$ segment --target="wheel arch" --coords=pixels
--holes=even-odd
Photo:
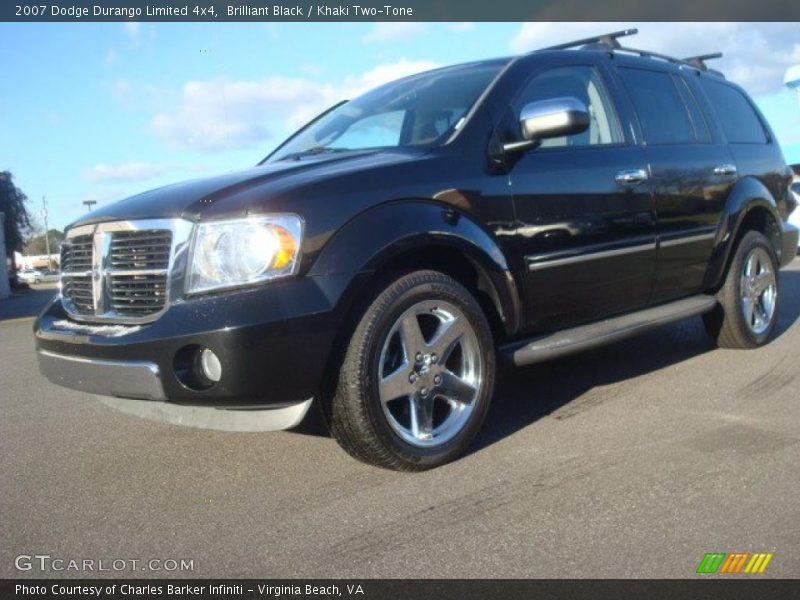
[[[782,248],[781,235],[781,219],[776,200],[765,185],[756,178],[746,177],[739,181],[728,196],[720,221],[717,238],[718,242],[712,255],[706,277],[706,288],[716,290],[721,286],[735,250],[744,234],[749,231],[758,231],[767,237],[777,256],[780,264]]]
[[[502,336],[513,335],[521,325],[521,303],[517,285],[505,256],[493,236],[469,216],[450,206],[422,200],[409,200],[389,203],[371,209],[354,218],[337,232],[321,251],[308,275],[317,276],[344,272],[352,274],[351,282],[338,301],[343,315],[360,308],[358,301],[392,273],[415,269],[434,269],[446,273],[467,287],[480,301],[496,334]]]

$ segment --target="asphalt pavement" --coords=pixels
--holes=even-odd
[[[230,433],[192,429],[141,420],[106,407],[91,396],[54,387],[37,373],[30,320],[8,317],[37,313],[36,309],[0,311],[0,577],[34,576],[351,577],[691,577],[707,552],[767,552],[775,554],[762,577],[800,577],[800,259],[781,275],[782,301],[777,338],[757,351],[712,350],[697,318],[597,350],[537,366],[501,372],[495,400],[482,435],[464,459],[423,474],[398,474],[359,464],[341,451],[314,416],[296,432]],[[193,570],[169,572],[142,569],[107,572],[16,570],[16,556],[38,554],[68,560],[192,560]]]

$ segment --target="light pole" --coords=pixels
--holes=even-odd
[[[44,227],[45,231],[44,233],[46,249],[47,259],[47,268],[49,272],[52,267],[51,261],[51,257],[49,239],[48,214],[47,204],[46,202],[46,198],[43,194],[42,201],[42,212],[44,223]]]
[[[84,200],[82,203],[86,206],[87,206],[88,211],[91,211],[93,205],[97,204],[97,200]]]

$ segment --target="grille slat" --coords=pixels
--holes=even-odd
[[[107,272],[103,280],[103,313],[96,315],[106,320],[147,317],[160,312],[165,308],[167,300],[168,269],[172,251],[173,231],[162,229],[127,230],[107,232],[106,245],[108,254],[103,261]],[[83,273],[92,271],[94,242],[93,235],[69,237],[62,247],[62,272],[67,273]],[[80,315],[95,315],[94,310],[93,286],[91,277],[74,275],[62,278],[62,293],[69,302],[72,311]]]
[[[70,299],[71,303],[78,312],[82,314],[92,314],[94,305],[91,280],[87,277],[76,277],[64,280],[62,290],[62,294]]]
[[[126,316],[145,316],[161,310],[166,304],[167,275],[117,275],[110,278],[109,295],[111,306],[116,313]]]
[[[62,244],[61,257],[61,270],[65,272],[76,271],[86,271],[91,270],[93,245],[93,239],[91,235],[84,235],[71,238],[67,240]]]
[[[147,269],[166,268],[169,262],[173,234],[169,231],[153,230],[140,230],[142,231],[116,232],[112,236],[109,253],[109,263],[113,268],[134,270],[139,269]]]

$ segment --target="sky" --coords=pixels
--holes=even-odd
[[[125,23],[0,23],[0,56],[4,57],[3,76],[0,80],[0,170],[10,170],[40,222],[42,197],[47,196],[50,226],[60,229],[86,212],[85,199],[103,204],[169,183],[253,166],[293,130],[328,106],[395,78],[441,65],[519,53],[564,41],[633,26],[641,30],[629,45],[680,56],[720,51],[726,56],[713,64],[750,92],[776,132],[788,162],[800,162],[800,99],[782,83],[787,66],[800,63],[800,30],[795,23],[434,23]]]

